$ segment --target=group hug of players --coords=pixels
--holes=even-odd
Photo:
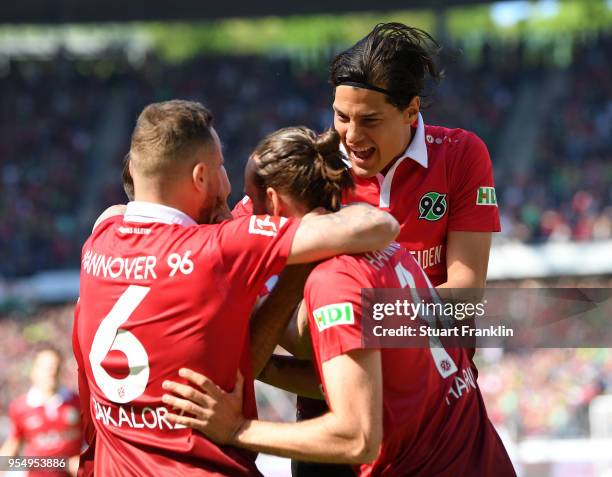
[[[332,60],[329,77],[334,89],[334,127],[321,135],[303,127],[288,127],[269,134],[256,146],[245,167],[245,198],[230,212],[227,201],[231,188],[223,165],[221,141],[213,126],[212,113],[199,103],[176,100],[148,105],[137,120],[124,173],[125,188],[132,201],[125,206],[113,206],[101,215],[83,249],[79,302],[75,314],[73,345],[79,369],[79,391],[86,448],[80,458],[79,475],[118,476],[261,475],[254,463],[258,451],[291,458],[293,476],[515,476],[513,466],[487,415],[478,385],[464,378],[477,374],[469,350],[460,348],[402,349],[363,347],[361,289],[365,288],[455,289],[484,287],[492,232],[500,230],[490,157],[481,139],[466,130],[424,125],[419,103],[427,76],[440,77],[430,51],[433,40],[424,32],[396,23],[378,25],[370,34]],[[280,423],[257,420],[253,379],[258,379],[298,394],[298,423]],[[294,356],[272,355],[279,343]],[[380,251],[376,260],[368,260],[368,252]]]

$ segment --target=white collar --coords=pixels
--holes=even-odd
[[[414,136],[412,140],[402,155],[399,160],[408,157],[412,159],[423,167],[428,169],[428,156],[425,138],[425,125],[421,114],[419,112],[417,127]]]
[[[125,222],[150,223],[159,222],[169,224],[176,224],[186,226],[197,225],[196,221],[183,212],[177,209],[163,205],[154,203],[138,201],[133,201],[128,203],[124,217]]]
[[[400,157],[397,159],[396,163],[403,161],[406,158],[410,158],[423,167],[428,169],[428,157],[427,148],[425,140],[425,125],[421,114],[419,112],[416,131],[412,140]],[[350,169],[351,165],[346,149],[343,144],[340,144],[340,149],[344,156],[344,162]]]
[[[50,405],[54,407],[58,407],[68,399],[70,395],[70,391],[66,388],[60,387],[56,393],[48,398],[49,399],[44,399],[42,394],[37,388],[33,387],[29,389],[26,395],[26,402],[28,406],[33,407],[37,407],[46,406]]]

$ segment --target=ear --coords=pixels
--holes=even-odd
[[[283,203],[282,199],[279,195],[276,190],[269,186],[266,190],[266,206],[267,212],[273,215],[282,215]]]
[[[207,183],[206,179],[207,169],[206,165],[202,161],[195,164],[192,170],[192,179],[194,186],[198,191],[202,192],[205,190]]]
[[[413,98],[405,109],[402,113],[403,117],[404,124],[413,124],[417,120],[420,109],[420,98],[418,95]]]

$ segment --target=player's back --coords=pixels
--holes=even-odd
[[[381,348],[384,419],[383,441],[380,454],[372,464],[361,466],[361,475],[407,476],[412,475],[465,475],[482,476],[487,475],[510,476],[515,475],[505,449],[488,419],[471,361],[462,348]],[[320,374],[323,362],[339,354],[364,347],[362,334],[361,288],[412,288],[414,292],[430,293],[431,286],[423,271],[410,253],[395,243],[384,251],[359,255],[335,257],[317,266],[309,278],[305,293],[309,313],[313,346]],[[327,310],[333,301],[352,304],[351,318],[331,324]]]
[[[277,233],[265,235],[255,227],[252,218],[247,217],[219,225],[189,226],[156,222],[148,223],[126,222],[119,218],[109,219],[98,226],[83,248],[80,301],[75,321],[75,354],[88,385],[90,396],[81,396],[82,402],[89,408],[95,429],[95,475],[257,475],[252,453],[233,448],[217,446],[195,431],[171,424],[164,416],[170,410],[161,401],[164,379],[177,380],[180,367],[188,367],[208,376],[225,390],[232,390],[238,368],[245,377],[244,412],[246,416],[256,416],[248,344],[248,318],[258,292],[266,278],[283,268],[293,235],[280,223],[275,223]]]

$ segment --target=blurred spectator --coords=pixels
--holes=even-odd
[[[29,385],[29,376],[33,360],[41,343],[53,343],[65,359],[60,383],[70,389],[76,389],[76,364],[73,357],[71,341],[72,331],[73,306],[68,305],[58,307],[48,307],[34,313],[29,313],[24,316],[20,313],[0,315],[0,415],[7,415],[9,402],[17,396],[27,392]]]
[[[53,477],[67,477],[76,475],[82,442],[80,415],[80,402],[78,396],[60,383],[63,360],[60,350],[45,344],[38,351],[34,359],[30,373],[31,385],[27,393],[20,396],[13,400],[10,406],[9,413],[11,423],[9,435],[0,449],[0,455],[9,457],[26,456],[33,456],[51,458],[65,458],[63,466],[57,465],[43,471],[32,467],[27,476],[34,477],[48,476]]]

